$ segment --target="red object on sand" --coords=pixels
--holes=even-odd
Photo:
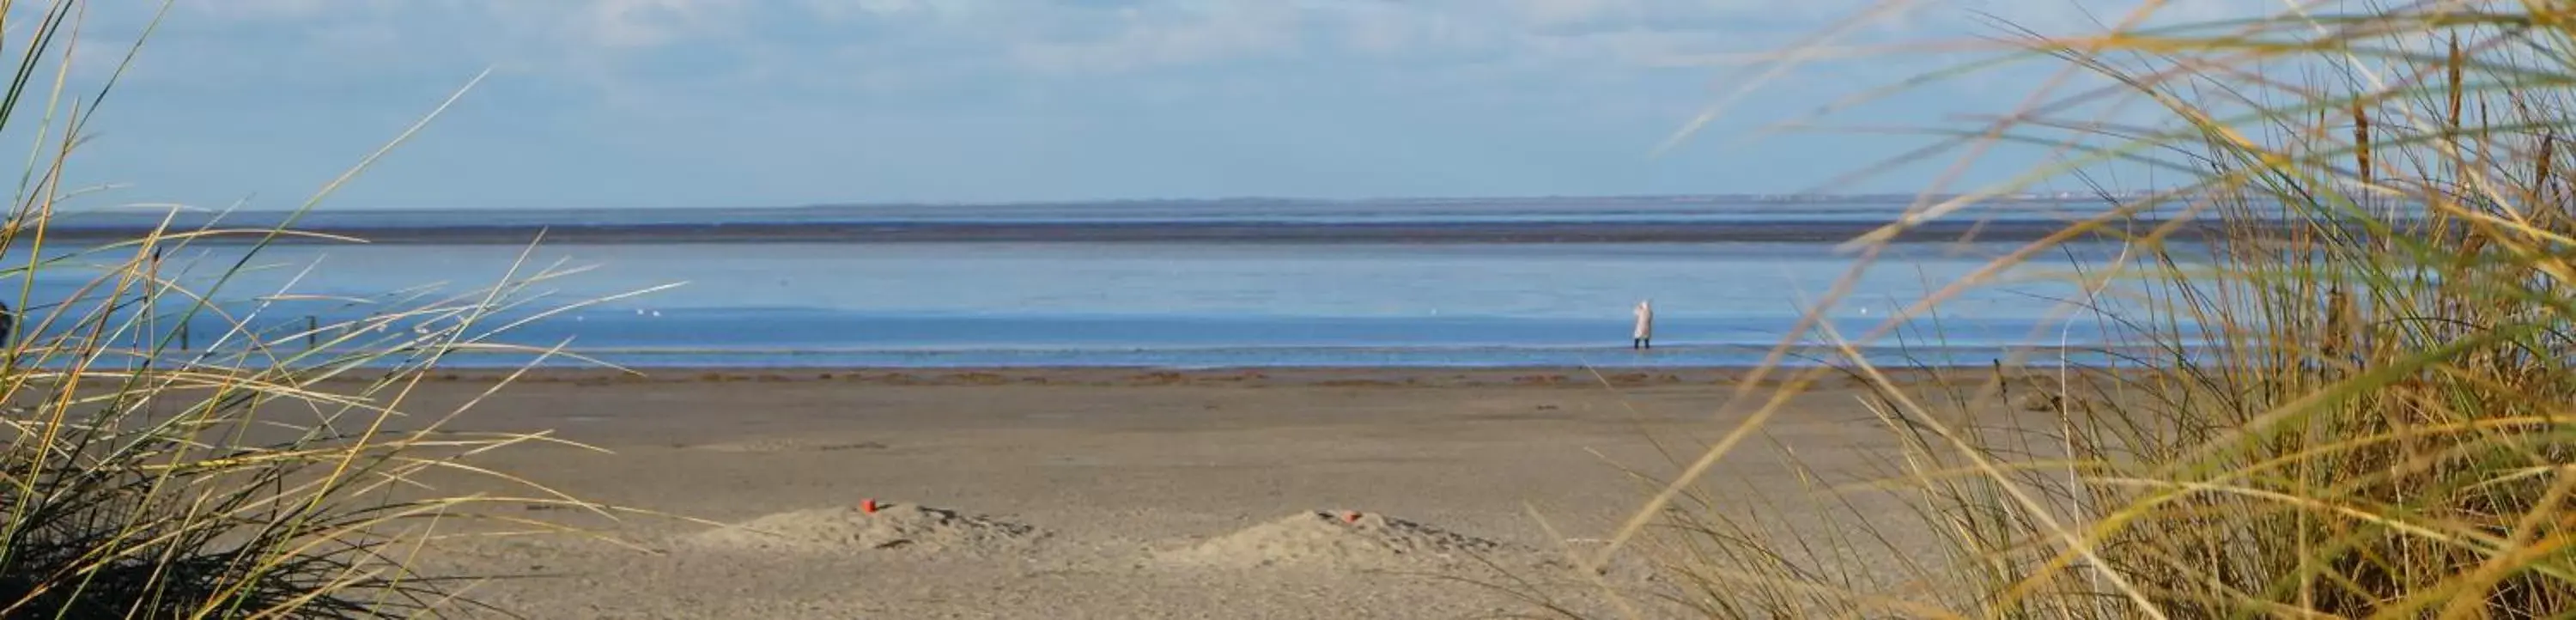
[[[1345,518],[1346,522],[1356,524],[1362,517],[1361,513],[1356,511],[1353,511],[1346,513]]]
[[[872,498],[867,498],[862,501],[860,506],[864,513],[873,514],[878,512],[880,507],[877,501]]]

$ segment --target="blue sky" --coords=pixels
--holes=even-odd
[[[1806,190],[1922,141],[1906,136],[1799,134],[1748,140],[1754,130],[1858,91],[1972,57],[1917,53],[1810,65],[1762,87],[1678,151],[1652,158],[1654,147],[1749,76],[1745,56],[1775,51],[1878,4],[1860,0],[181,0],[96,124],[73,177],[122,185],[94,200],[287,208],[488,67],[494,73],[426,132],[331,200],[334,207],[707,207],[901,201],[1002,201],[1263,195],[1321,197],[1788,192]],[[2124,6],[2069,0],[1947,0],[1880,14],[1851,43],[1948,40],[1999,33],[1978,11],[2046,30],[2084,29],[2088,10],[2116,15]],[[1948,115],[2008,110],[2041,68],[1926,88],[1834,117],[1854,124],[1931,125]],[[103,70],[157,2],[97,2],[84,29],[83,76]],[[1912,191],[1935,173],[1919,166],[1831,190]]]

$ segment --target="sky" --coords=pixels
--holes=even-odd
[[[116,186],[83,200],[289,209],[487,70],[444,115],[327,201],[336,208],[725,207],[884,202],[973,202],[1269,196],[1325,198],[1918,191],[1940,174],[1939,166],[1912,166],[1850,183],[1836,179],[1927,140],[1883,133],[1765,131],[1859,92],[1981,57],[1973,51],[1889,53],[1804,64],[1765,82],[1760,62],[1840,24],[1846,45],[1971,41],[2007,33],[1997,20],[2044,31],[2086,31],[2129,5],[2071,0],[1919,0],[1892,11],[1867,0],[178,0],[97,115],[68,178]],[[1845,124],[1926,127],[2015,107],[2053,67],[2035,67],[1930,85],[1835,113]],[[113,67],[158,3],[96,1],[83,17],[74,83],[91,84]],[[1657,147],[1719,103],[1721,114],[1670,151]],[[2004,159],[1974,171],[1966,181],[1992,180],[2029,162]],[[15,14],[0,44],[18,45],[31,24]]]

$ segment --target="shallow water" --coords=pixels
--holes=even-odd
[[[568,349],[623,365],[1321,365],[1745,365],[1784,341],[1826,341],[1822,332],[1798,332],[1798,319],[1843,282],[1851,294],[1825,312],[1837,329],[1879,363],[1984,363],[2022,345],[2095,347],[2120,341],[2068,301],[2133,310],[2130,285],[2088,297],[2066,277],[2075,268],[2098,268],[2118,247],[2075,247],[1963,287],[1985,264],[2018,244],[1895,244],[1867,271],[1820,242],[1464,242],[1408,244],[1254,235],[1246,243],[1153,239],[1158,226],[1404,220],[1434,229],[1520,220],[1632,226],[1638,221],[1690,221],[1697,226],[1762,226],[1781,219],[1887,221],[1902,203],[1698,203],[1627,198],[1546,201],[1331,203],[1204,201],[1168,203],[1068,203],[1064,206],[885,206],[881,208],[757,208],[739,211],[355,211],[313,216],[336,226],[583,226],[675,223],[690,241],[558,245],[534,250],[502,244],[283,244],[254,253],[244,244],[200,244],[168,252],[156,273],[217,303],[191,315],[184,296],[162,296],[155,306],[118,306],[113,316],[158,316],[150,322],[116,322],[96,340],[173,357],[246,354],[243,337],[226,337],[236,323],[276,341],[260,358],[406,341],[424,324],[456,324],[465,316],[403,316],[361,330],[331,328],[429,304],[482,305],[479,289],[556,270],[581,270],[509,288],[507,309],[473,319],[482,341]],[[1147,237],[1145,242],[715,242],[733,224],[827,224],[889,220],[901,224],[987,224],[991,221],[1118,221]],[[113,282],[77,294],[135,252],[110,250],[45,264],[26,279],[25,305],[37,341],[88,330],[76,320],[115,297]],[[1935,319],[1911,319],[1895,337],[1861,340],[1915,300],[1952,286]],[[1645,297],[1657,306],[1654,351],[1628,348],[1628,309]],[[446,358],[447,365],[516,365],[529,356],[478,352]],[[20,246],[0,259],[29,265]]]
[[[306,319],[325,326],[407,306],[384,298],[405,289],[418,301],[457,295],[556,265],[588,269],[515,290],[522,308],[483,320],[485,325],[537,311],[669,284],[669,289],[602,303],[518,327],[496,339],[521,344],[562,344],[624,364],[669,366],[1324,365],[1728,365],[1750,363],[1787,335],[1810,304],[1851,273],[1852,261],[1821,245],[1773,244],[1425,246],[1374,245],[974,244],[845,245],[756,244],[577,245],[542,249],[524,263],[511,248],[491,246],[299,246],[265,249],[218,289],[214,275],[244,255],[243,247],[208,246],[166,256],[165,275],[214,297],[263,328],[294,330]],[[2106,337],[2091,327],[2052,328],[2080,292],[2067,282],[2029,279],[1969,289],[1939,306],[1939,321],[1914,321],[1904,337],[1874,342],[1877,355],[1992,357],[2008,346],[2036,342],[2100,343]],[[1852,338],[1881,324],[1898,309],[1981,268],[1989,257],[1930,247],[1910,247],[1853,279],[1853,296],[1827,313]],[[32,295],[38,320],[62,308],[44,308],[103,271],[93,267],[55,266],[40,270]],[[1657,347],[1648,353],[1628,350],[1629,307],[1650,298],[1657,308]],[[223,330],[220,318],[204,312],[191,321],[192,349]],[[179,303],[165,297],[159,333],[175,329]],[[519,357],[484,356],[452,363],[514,363]],[[2045,264],[2010,275],[2035,279]]]

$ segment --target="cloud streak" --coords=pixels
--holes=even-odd
[[[1799,191],[1857,162],[1853,153],[1902,151],[1902,141],[1881,136],[1783,140],[1745,148],[1686,148],[1658,160],[1647,155],[1709,102],[1742,84],[1751,60],[1888,3],[1878,0],[965,0],[181,0],[113,112],[152,135],[149,149],[109,142],[121,169],[157,179],[176,200],[310,186],[330,153],[360,152],[478,70],[500,71],[400,160],[415,165],[373,175],[352,199],[411,206],[492,201],[539,204],[765,204],[881,199],[955,200],[1265,194],[1314,196]],[[1874,15],[1848,42],[1955,40],[1997,31],[1974,11],[1990,11],[2055,32],[2081,28],[2088,10],[2113,16],[2125,8],[2064,0],[1926,0]],[[1965,60],[1964,56],[1914,54],[1804,67],[1729,110],[1705,134],[1745,133],[1861,89]],[[1859,112],[1881,125],[1934,125],[1947,114],[1997,110],[2018,93],[1991,83],[1935,86]],[[87,30],[111,42],[138,29],[150,3],[95,3]]]
[[[1187,0],[1104,0],[1081,2],[1001,3],[987,0],[781,0],[766,2],[691,0],[416,0],[189,0],[185,10],[218,25],[415,24],[418,31],[397,35],[415,45],[428,38],[451,39],[450,49],[502,63],[591,71],[616,59],[679,46],[722,44],[779,47],[824,69],[837,60],[916,52],[972,57],[993,68],[1056,76],[1116,75],[1241,62],[1317,62],[1481,59],[1492,61],[1573,61],[1652,66],[1674,55],[1756,49],[1867,5],[1855,0],[1818,0],[1796,3],[1645,0],[1281,0],[1226,2]],[[328,27],[299,37],[308,48],[333,35]]]

